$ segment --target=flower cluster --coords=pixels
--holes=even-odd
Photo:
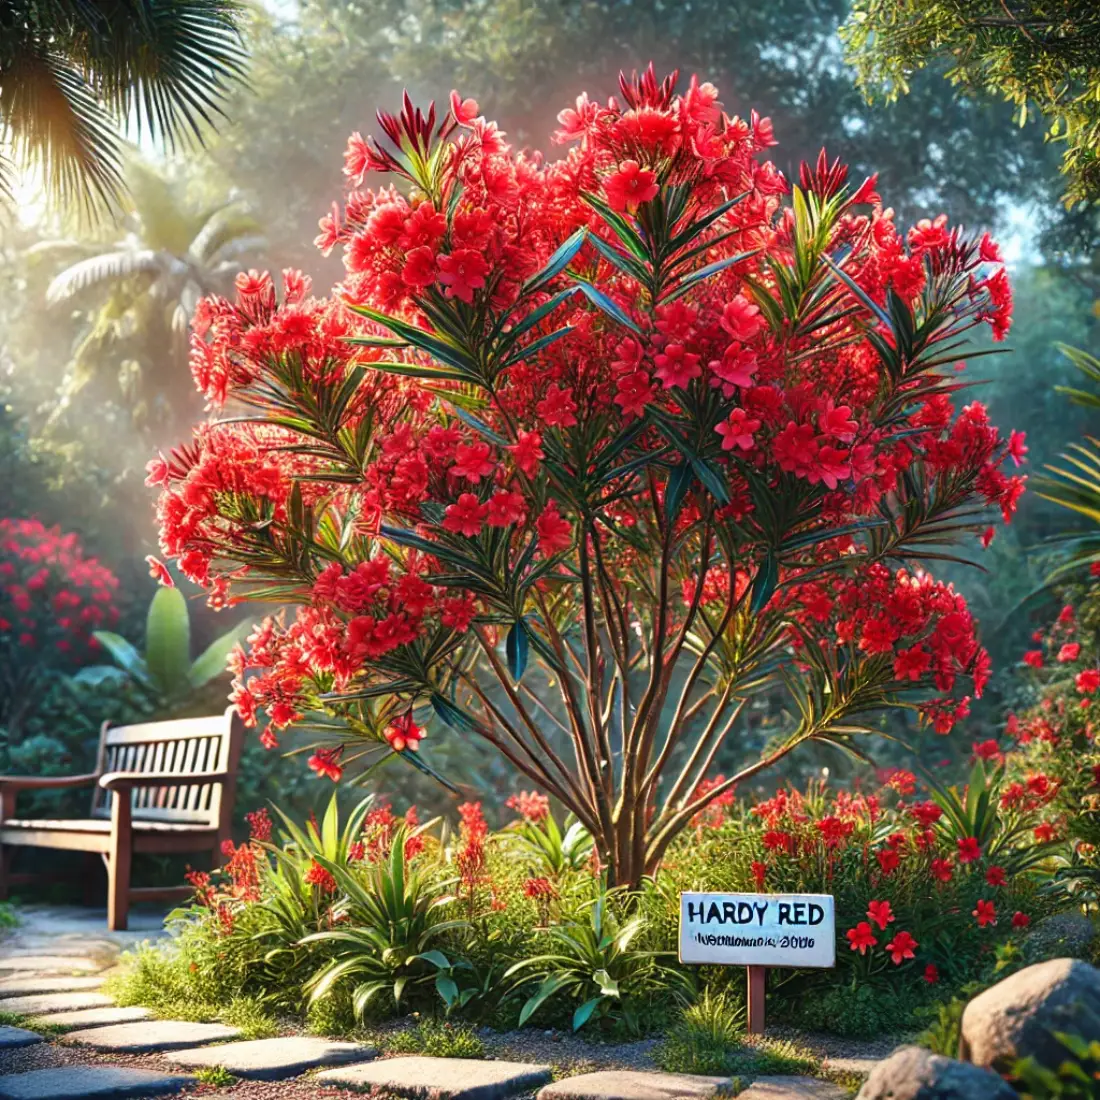
[[[4,519],[0,519],[0,660],[13,674],[17,668],[30,665],[72,666],[91,656],[99,647],[92,632],[113,626],[119,616],[115,601],[119,581],[104,565],[84,554],[76,534],[62,534],[58,528],[46,528],[38,519]]]

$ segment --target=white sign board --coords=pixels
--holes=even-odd
[[[834,898],[830,895],[808,895],[681,893],[679,956],[681,963],[751,966],[827,968],[835,966],[835,921]]]

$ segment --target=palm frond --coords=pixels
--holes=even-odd
[[[52,280],[47,289],[47,300],[51,305],[64,301],[90,286],[111,282],[138,274],[157,273],[163,268],[164,260],[160,253],[150,249],[124,250],[120,249],[93,256],[77,262],[61,272]]]

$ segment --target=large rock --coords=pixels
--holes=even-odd
[[[1091,947],[1098,935],[1097,927],[1090,918],[1079,912],[1066,912],[1053,915],[1041,921],[1029,932],[1023,944],[1024,957],[1027,962],[1038,962],[1054,957],[1088,958]]]
[[[1026,967],[976,997],[967,1005],[962,1017],[960,1056],[975,1064],[1006,1072],[1016,1059],[1031,1056],[1042,1065],[1054,1068],[1066,1058],[1066,1050],[1052,1033],[1060,1031],[1078,1035],[1087,1041],[1100,1040],[1100,971],[1081,960],[1062,958]]]
[[[942,1056],[914,1046],[905,1046],[875,1067],[859,1092],[856,1100],[1018,1100],[1017,1095],[1003,1080],[987,1070]]]

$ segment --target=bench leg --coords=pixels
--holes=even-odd
[[[122,792],[112,792],[112,823],[111,846],[108,868],[108,929],[112,931],[126,930],[128,921],[132,853],[131,792],[127,790]]]

